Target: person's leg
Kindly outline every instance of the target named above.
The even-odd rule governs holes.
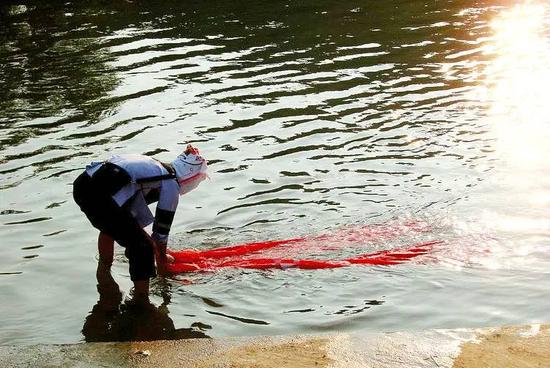
[[[116,241],[125,248],[125,254],[129,261],[130,278],[134,284],[130,294],[131,298],[127,300],[127,304],[148,307],[150,306],[149,295],[149,281],[150,277],[155,277],[154,256],[153,250],[151,245],[143,242],[148,238],[135,235],[138,231],[143,232],[143,229],[134,229],[132,236],[126,232],[125,236],[116,236]],[[105,233],[101,233],[97,243],[100,248],[100,261],[98,265],[98,271],[101,267],[103,257],[110,257],[112,261],[112,253],[113,241],[114,239]],[[106,266],[102,268],[108,268],[110,274],[110,264]],[[102,251],[108,254],[102,253]]]
[[[151,277],[155,277],[154,254],[151,244],[144,242],[145,238],[144,236],[140,242],[134,236],[134,241],[126,250],[125,254],[127,255],[129,262],[130,277],[134,284],[129,303],[133,305],[138,305],[147,307],[150,306],[149,295],[149,281]]]
[[[134,288],[133,295],[134,299],[138,299],[143,300],[147,299],[148,301],[149,291],[149,279],[145,280],[134,281]]]
[[[116,216],[113,216],[115,221],[112,221],[117,225],[113,229],[112,236],[116,242],[125,248],[125,254],[129,262],[129,269],[130,277],[134,284],[133,295],[133,299],[139,299],[148,302],[149,288],[149,279],[156,276],[154,257],[154,244],[151,238],[139,225],[130,213],[121,208],[116,211]]]
[[[102,231],[99,233],[98,240],[99,262],[105,266],[109,267],[113,264],[114,250],[114,239],[110,236]]]
[[[116,284],[111,274],[111,267],[113,262],[114,252],[114,241],[112,237],[101,231],[100,232],[98,238],[98,244],[99,258],[97,267],[96,276],[98,283],[98,292],[100,286],[107,284],[108,285],[112,283]],[[101,296],[101,290],[100,293]]]
[[[135,292],[143,294],[144,293],[148,293],[149,279],[156,276],[154,260],[154,253],[151,244],[137,242],[128,247],[126,252],[129,262],[129,268],[131,279],[134,283],[135,287]]]
[[[128,214],[120,210],[112,223],[116,225],[116,230],[110,229],[113,233],[113,237],[105,232],[101,232],[98,239],[98,245],[100,257],[99,264],[104,264],[109,270],[113,260],[114,246],[114,241],[126,248],[125,253],[129,261],[129,268],[131,279],[134,285],[129,303],[133,305],[148,307],[150,306],[149,295],[149,277],[155,277],[154,254],[153,247],[148,236],[137,224],[133,218],[129,218]]]
[[[107,215],[113,212],[109,208],[112,200],[106,195],[97,191],[92,183],[92,179],[84,172],[73,182],[73,196],[75,201],[94,227],[100,231],[98,238],[98,249],[99,253],[98,270],[104,273],[109,272],[113,261],[114,245],[114,239],[104,231],[113,221]]]
[[[98,237],[99,265],[108,269],[113,264],[114,242],[112,236],[108,235],[110,228],[115,221],[110,215],[116,212],[118,207],[108,195],[102,192],[93,184],[92,179],[84,172],[73,182],[73,196],[75,201],[94,227],[101,231]]]

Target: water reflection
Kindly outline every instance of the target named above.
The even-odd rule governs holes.
[[[195,328],[176,328],[172,320],[169,316],[167,301],[158,307],[152,304],[146,305],[137,305],[129,301],[123,301],[123,295],[108,269],[98,264],[97,274],[97,288],[99,295],[99,300],[86,318],[82,329],[82,333],[86,342],[133,341],[166,340],[171,339],[204,338],[208,337],[205,333]],[[199,323],[198,326],[206,326]]]
[[[94,37],[93,15],[81,14],[75,19],[74,8],[70,10],[62,4],[46,4],[38,3],[31,6],[15,5],[0,5],[0,34],[2,38],[0,45],[0,57],[2,61],[0,72],[0,110],[2,114],[0,121],[9,123],[8,127],[36,118],[50,118],[37,124],[25,124],[1,141],[0,147],[16,145],[32,137],[49,133],[68,121],[51,118],[59,115],[63,117],[81,115],[76,120],[89,120],[96,121],[102,113],[116,105],[115,101],[109,104],[97,103],[118,85],[119,81],[113,70],[107,63],[110,59],[109,53],[100,47],[99,39]]]

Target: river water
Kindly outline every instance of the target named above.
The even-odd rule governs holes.
[[[440,1],[166,1],[160,2],[31,2],[0,5],[0,297],[0,344],[63,343],[151,338],[293,334],[344,331],[387,331],[549,322],[550,278],[550,104],[550,5],[545,1],[454,0]],[[87,163],[121,153],[143,153],[169,162],[188,143],[194,143],[209,161],[210,180],[181,200],[172,229],[170,247],[205,249],[244,242],[336,233],[342,229],[369,226],[399,228],[412,221],[427,231],[404,231],[393,237],[355,239],[354,248],[367,252],[429,240],[445,242],[430,254],[402,265],[370,267],[360,266],[330,270],[228,270],[184,275],[153,282],[152,302],[158,307],[142,315],[121,302],[130,289],[127,261],[118,247],[112,274],[121,291],[109,279],[106,286],[96,288],[97,234],[72,201],[72,182]],[[348,242],[330,253],[333,259],[351,252]]]

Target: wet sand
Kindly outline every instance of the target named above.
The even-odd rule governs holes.
[[[498,368],[505,367],[509,368],[530,367],[550,367],[550,325],[545,325],[541,326],[535,325],[531,328],[519,327],[506,327],[480,336],[480,342],[468,342],[462,346],[461,354],[457,357],[452,368]]]

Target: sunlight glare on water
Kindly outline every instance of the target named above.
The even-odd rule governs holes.
[[[505,203],[509,210],[496,209],[491,203],[482,212],[483,223],[488,228],[501,234],[509,234],[508,240],[502,240],[505,244],[494,243],[491,256],[481,262],[492,268],[530,267],[533,259],[542,257],[548,261],[547,233],[550,229],[550,220],[548,214],[550,207],[550,175],[547,167],[550,157],[550,106],[549,102],[550,71],[550,17],[548,4],[537,1],[526,1],[504,10],[490,22],[493,35],[483,51],[493,56],[484,72],[485,80],[480,89],[489,106],[487,120],[495,136],[496,154],[501,158],[502,164],[487,182],[486,186],[505,187],[506,197],[498,197],[497,202]]]
[[[498,137],[497,147],[502,154],[506,156],[506,161],[518,168],[535,169],[542,169],[550,157],[550,105],[548,101],[548,89],[550,85],[550,42],[546,34],[550,28],[548,8],[538,3],[528,2],[506,11],[491,23],[495,36],[489,48],[497,55],[486,70],[489,100],[491,105],[489,112],[494,119],[493,125]],[[517,179],[522,175],[515,175]]]
[[[489,108],[489,118],[496,135],[497,153],[504,157],[504,162],[512,168],[505,179],[524,200],[535,208],[547,208],[550,204],[550,194],[547,189],[550,182],[550,177],[547,169],[550,158],[550,108],[548,97],[548,89],[550,85],[550,41],[547,36],[550,26],[548,7],[536,2],[526,2],[505,11],[491,23],[495,35],[490,47],[496,56],[486,70]]]

